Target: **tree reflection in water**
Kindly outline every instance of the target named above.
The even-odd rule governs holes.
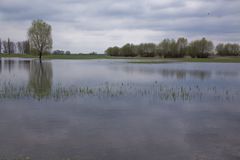
[[[41,63],[37,61],[32,61],[30,66],[29,81],[28,86],[34,96],[39,99],[50,95],[52,86],[52,77],[53,73],[52,70],[52,66],[51,62],[43,62]]]
[[[2,59],[0,57],[0,75],[2,72]]]

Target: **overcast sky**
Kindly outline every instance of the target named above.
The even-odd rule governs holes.
[[[209,38],[215,42],[236,42],[240,43],[240,0],[0,0],[0,38],[5,39],[10,38],[15,41],[23,40],[27,38],[27,30],[30,26],[33,19],[42,19],[51,25],[53,29],[53,36],[54,44],[53,49],[58,49],[69,50],[73,52],[87,52],[96,51],[102,54],[107,47],[116,45],[120,46],[128,42],[137,44],[143,42],[153,42],[157,43],[166,38],[176,38],[183,35],[191,40],[203,37]]]

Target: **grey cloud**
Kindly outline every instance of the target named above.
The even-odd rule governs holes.
[[[105,45],[113,43],[117,45],[124,42],[130,42],[137,39],[130,33],[136,33],[141,34],[140,29],[142,32],[141,41],[149,40],[151,36],[153,41],[156,41],[158,35],[171,36],[175,33],[178,35],[188,35],[190,39],[196,36],[206,36],[220,38],[219,41],[226,40],[238,41],[240,36],[240,0],[160,0],[122,0],[120,1],[112,0],[35,0],[0,0],[0,20],[1,24],[14,23],[21,25],[22,21],[30,23],[34,19],[43,19],[54,26],[55,36],[59,38],[65,38],[62,40],[55,40],[56,46],[61,46],[66,47],[73,36],[80,35],[79,39],[94,37],[94,42],[101,39]],[[82,48],[78,48],[78,41],[73,39],[75,46],[70,45],[72,50],[82,50]],[[92,50],[102,50],[99,46],[95,47],[95,44],[92,44]],[[8,36],[1,32],[0,37],[6,37]],[[157,35],[144,35],[152,33]],[[119,29],[119,34],[114,31]],[[94,34],[101,31],[101,34]],[[119,38],[110,38],[112,37],[121,37]],[[88,32],[89,36],[84,33]],[[89,44],[91,39],[88,39]]]

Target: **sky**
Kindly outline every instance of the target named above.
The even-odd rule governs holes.
[[[27,39],[27,31],[34,19],[42,19],[52,26],[53,45],[53,49],[69,50],[75,53],[83,53],[94,52],[103,53],[109,46],[121,46],[127,43],[132,43],[137,44],[145,42],[149,42],[158,43],[165,38],[170,38],[187,37],[190,41],[204,37],[210,39],[216,43],[223,42],[229,42],[240,43],[240,0],[0,0],[0,37],[2,40],[9,38],[14,41],[19,41]]]

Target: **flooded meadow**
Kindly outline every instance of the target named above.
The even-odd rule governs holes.
[[[0,58],[0,159],[30,159],[43,160],[48,159],[65,160],[73,160],[78,159],[85,160],[122,160],[126,159],[151,160],[165,159],[170,160],[177,160],[181,159],[188,160],[234,160],[240,158],[240,107],[240,63],[188,63],[184,62],[155,64],[139,64],[129,63],[125,60],[45,60],[41,63],[37,60],[31,59],[9,58]]]

